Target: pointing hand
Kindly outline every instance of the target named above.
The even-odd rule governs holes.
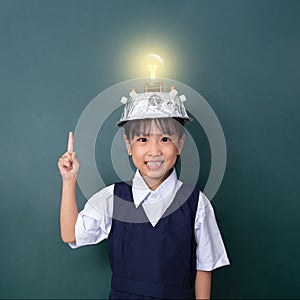
[[[71,132],[69,132],[68,145],[67,152],[62,155],[58,161],[58,167],[63,180],[68,180],[76,178],[80,167],[80,165],[79,161],[76,156],[75,152],[73,152],[74,140],[74,134]]]

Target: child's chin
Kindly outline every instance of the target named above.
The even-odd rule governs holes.
[[[154,179],[157,178],[161,178],[165,176],[167,172],[165,169],[166,168],[161,167],[159,168],[149,169],[148,167],[148,170],[147,175],[152,178]]]
[[[152,171],[147,173],[145,177],[149,180],[157,183],[155,183],[155,184],[162,181],[166,178],[168,177],[168,171],[167,173],[165,172],[160,172],[156,170],[157,171]]]

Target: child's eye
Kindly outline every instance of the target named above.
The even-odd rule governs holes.
[[[169,137],[163,137],[162,140],[162,142],[167,142],[171,140]]]
[[[137,139],[139,142],[147,142],[147,138],[141,137]]]

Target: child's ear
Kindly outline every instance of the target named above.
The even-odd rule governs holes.
[[[130,142],[126,135],[124,133],[123,139],[124,137],[125,144],[127,149],[128,155],[129,155],[133,154],[131,152],[131,147]]]
[[[180,155],[182,151],[184,144],[186,136],[184,133],[183,136],[181,138],[178,143],[177,151],[177,155]]]

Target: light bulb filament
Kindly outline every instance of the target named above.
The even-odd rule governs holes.
[[[158,65],[156,64],[148,64],[147,67],[150,73],[150,77],[151,79],[155,79],[156,77],[156,70],[158,69]]]

